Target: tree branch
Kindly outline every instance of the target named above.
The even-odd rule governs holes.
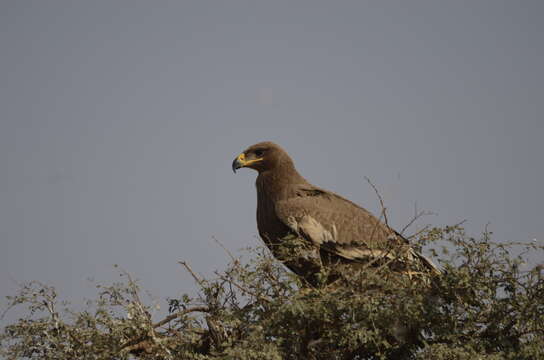
[[[151,326],[154,328],[160,327],[166,324],[175,319],[183,316],[190,313],[195,312],[208,312],[211,310],[206,306],[197,306],[189,308],[177,312],[168,316],[154,324]]]

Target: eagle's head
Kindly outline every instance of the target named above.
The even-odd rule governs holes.
[[[265,171],[272,170],[279,166],[288,164],[292,166],[292,161],[286,152],[278,145],[269,141],[258,143],[249,147],[234,159],[232,166],[232,168],[235,173],[237,169],[245,167],[253,169],[261,173]]]

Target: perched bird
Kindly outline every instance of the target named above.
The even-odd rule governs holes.
[[[277,144],[270,142],[262,142],[251,146],[236,157],[232,164],[233,171],[245,167],[256,170],[258,174],[256,181],[257,195],[257,225],[260,236],[276,258],[283,262],[288,268],[314,286],[318,281],[318,275],[323,267],[338,268],[338,272],[346,271],[346,267],[353,267],[360,264],[375,266],[388,265],[393,271],[409,273],[422,272],[439,274],[439,270],[432,262],[412,249],[407,240],[365,209],[334,193],[315,186],[310,183],[298,173],[290,156]]]

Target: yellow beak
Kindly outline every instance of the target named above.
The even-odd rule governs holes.
[[[233,172],[236,172],[236,170],[243,167],[247,167],[249,165],[263,160],[263,158],[259,158],[247,160],[244,153],[242,153],[236,157],[233,162],[232,165]]]

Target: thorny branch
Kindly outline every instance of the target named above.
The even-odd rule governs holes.
[[[417,207],[417,203],[415,203],[414,206],[414,214],[411,220],[404,226],[400,232],[400,234],[404,236],[404,232],[418,220],[423,216],[434,215],[434,213],[429,211],[425,211],[423,210],[419,211]],[[424,227],[425,230],[428,227]]]
[[[185,267],[185,268],[190,274],[197,283],[202,287],[204,286],[204,281],[197,276],[196,274],[188,264],[184,261],[179,261],[178,263]]]
[[[181,317],[187,314],[195,312],[208,312],[211,310],[206,306],[194,306],[196,307],[187,308],[170,315],[159,321],[153,324],[152,327],[155,328],[160,327],[170,322],[171,321]]]
[[[382,197],[377,188],[371,181],[368,177],[364,176],[365,179],[373,189],[375,192],[379,200],[381,207],[381,213],[380,217],[382,216],[384,217],[384,221],[386,226],[389,227],[388,220],[386,212],[387,209],[386,208]]]
[[[217,272],[214,273],[222,280],[228,283],[233,285],[243,292],[256,298],[257,299],[267,302],[272,302],[272,300],[265,297],[261,295],[257,294],[243,286],[234,281],[231,277],[231,279],[226,278]]]

